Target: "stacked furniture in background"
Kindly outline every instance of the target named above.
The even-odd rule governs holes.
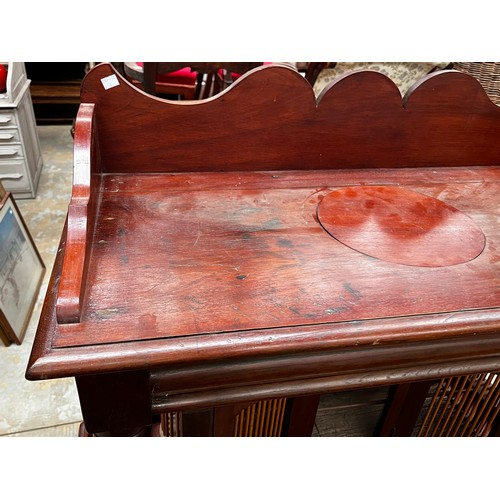
[[[177,96],[185,100],[193,100],[204,99],[216,94],[228,86],[240,76],[250,70],[263,64],[259,62],[123,62],[122,66],[124,76],[132,83],[151,95],[166,96]]]
[[[0,94],[0,178],[6,190],[13,193],[15,198],[32,198],[36,197],[37,188],[43,164],[42,156],[36,126],[30,90],[30,82],[27,77],[24,63],[16,62],[3,63],[7,68],[7,85],[6,92]]]
[[[38,125],[59,124],[71,124],[75,118],[80,102],[80,89],[81,83],[86,73],[93,64],[86,62],[25,62],[27,75],[31,82],[31,92],[36,120]]]

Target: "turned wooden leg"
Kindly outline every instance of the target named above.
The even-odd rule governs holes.
[[[152,417],[151,412],[151,395],[148,371],[134,371],[76,377],[76,382],[85,426],[80,431],[80,435],[101,436],[151,436]]]

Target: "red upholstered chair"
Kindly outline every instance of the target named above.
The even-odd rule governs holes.
[[[225,88],[244,73],[263,64],[262,62],[153,62],[133,63],[125,62],[123,68],[125,76],[133,83],[146,92],[153,95],[166,94],[175,94],[184,99],[203,99],[216,94]]]
[[[194,99],[196,91],[198,73],[194,71],[188,66],[182,66],[182,64],[170,63],[171,67],[161,71],[158,67],[158,63],[129,62],[125,62],[123,68],[125,75],[129,81],[146,92],[152,95],[177,95],[184,99],[190,100]]]

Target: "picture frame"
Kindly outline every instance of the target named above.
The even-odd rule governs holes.
[[[6,346],[14,343],[20,346],[26,332],[38,295],[42,283],[46,268],[27,227],[10,192],[6,192],[0,203],[0,338]]]

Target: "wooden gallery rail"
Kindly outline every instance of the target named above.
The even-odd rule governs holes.
[[[467,419],[482,435],[497,432],[498,390],[495,373],[500,372],[500,240],[499,221],[500,109],[491,102],[476,79],[455,71],[444,71],[422,79],[403,99],[395,83],[373,71],[352,73],[328,86],[317,101],[307,80],[290,68],[277,65],[255,68],[214,98],[193,102],[169,102],[136,90],[107,64],[99,64],[83,80],[75,134],[75,172],[72,199],[27,371],[28,380],[75,376],[84,420],[82,435],[306,435],[311,432],[320,393],[397,384],[382,435],[410,435],[424,401],[435,395],[429,411],[453,402],[454,414],[426,417],[424,429],[445,425],[463,428]]]

